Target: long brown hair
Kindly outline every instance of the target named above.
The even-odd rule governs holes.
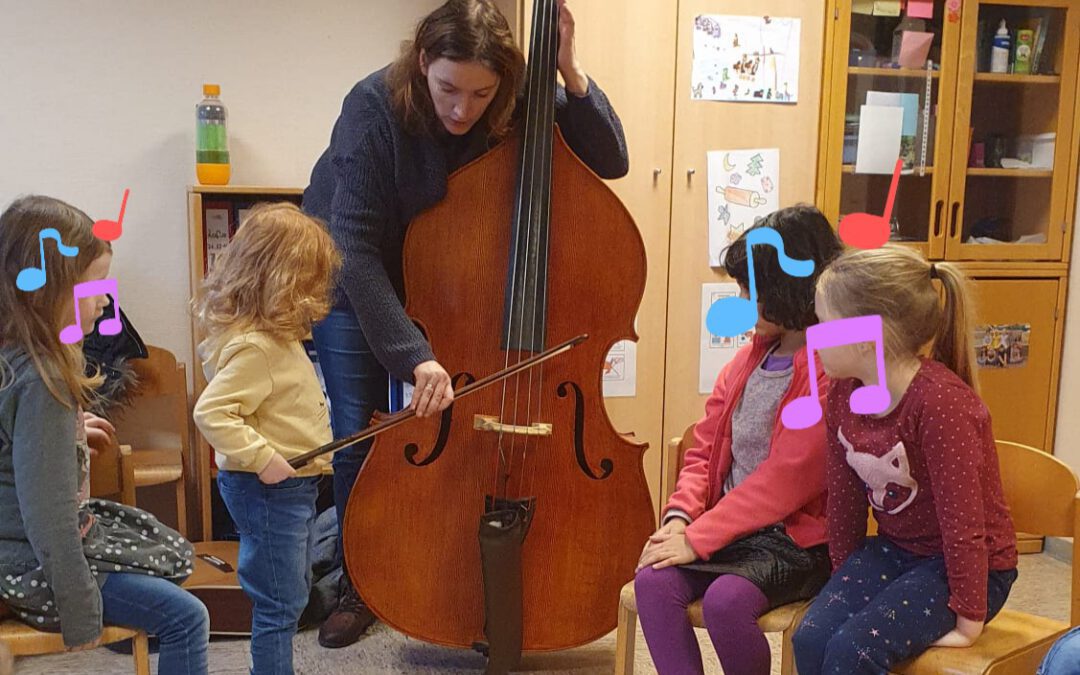
[[[293,203],[258,204],[243,223],[205,280],[201,294],[193,303],[193,311],[208,342],[209,355],[217,353],[231,336],[250,330],[266,331],[284,340],[303,339],[314,324],[328,314],[334,279],[341,265],[341,258],[329,234],[320,222],[304,214]]]
[[[65,345],[59,340],[59,332],[71,319],[70,310],[74,302],[73,290],[93,261],[112,250],[110,244],[95,237],[92,231],[93,221],[82,211],[60,200],[44,196],[32,195],[16,199],[0,216],[0,262],[4,277],[0,285],[0,344],[19,347],[26,351],[51,394],[65,406],[86,405],[92,401],[94,389],[102,383],[102,377],[88,377],[80,343]],[[47,283],[39,290],[28,292],[18,289],[15,282],[20,271],[30,267],[39,267],[42,262],[47,274]],[[45,228],[55,228],[65,245],[79,247],[75,257],[63,257],[52,241],[46,242],[43,262],[39,234]],[[0,372],[0,387],[11,385],[6,372]]]
[[[504,137],[509,131],[517,96],[523,85],[525,69],[524,56],[515,42],[508,22],[491,0],[449,0],[418,23],[414,38],[403,43],[400,55],[387,72],[387,80],[395,113],[408,132],[432,134],[438,128],[427,80],[420,67],[420,55],[422,51],[428,63],[444,58],[457,62],[478,62],[500,76],[499,88],[479,124],[484,124],[493,140]]]
[[[903,356],[916,356],[932,341],[932,358],[946,365],[977,392],[978,388],[974,373],[974,350],[971,321],[974,311],[966,277],[957,267],[948,263],[929,264],[916,252],[896,245],[887,245],[877,249],[849,251],[832,263],[819,277],[818,288],[830,308],[844,317],[878,315],[882,317],[886,352]],[[945,300],[943,306],[931,280],[931,270],[941,282]]]

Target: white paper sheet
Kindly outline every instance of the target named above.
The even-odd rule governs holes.
[[[699,393],[708,394],[712,392],[716,380],[723,367],[732,360],[738,349],[750,343],[752,331],[733,337],[720,337],[711,335],[706,326],[706,317],[709,309],[713,303],[722,298],[738,295],[738,284],[731,282],[707,283],[702,285],[700,331]]]
[[[602,378],[604,397],[636,397],[636,342],[625,340],[615,343],[606,357]]]
[[[707,100],[773,103],[780,102],[789,103],[798,101],[800,40],[801,20],[797,18],[718,15],[700,15],[695,18],[693,45],[692,96],[693,100]]]
[[[903,107],[863,105],[860,110],[860,118],[855,173],[864,174],[892,174],[901,150],[901,139],[904,112]]]
[[[214,268],[217,256],[223,252],[229,243],[229,211],[225,209],[206,209],[205,216],[207,267],[208,271]]]
[[[751,149],[747,150],[713,151],[708,153],[709,266],[721,267],[723,250],[741,235],[747,229],[779,207],[780,201],[779,181],[780,169],[779,149]]]

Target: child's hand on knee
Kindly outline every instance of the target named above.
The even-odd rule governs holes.
[[[660,543],[654,543],[650,540],[638,564],[638,570],[650,565],[659,570],[671,566],[689,563],[697,559],[697,555],[689,544],[686,535],[682,533],[672,534]]]
[[[686,521],[678,517],[673,517],[653,534],[649,538],[644,547],[637,567],[635,573],[645,566],[643,562],[651,548],[668,540],[671,536],[684,533],[686,529],[687,525]]]
[[[932,644],[932,646],[941,647],[967,647],[972,645],[981,634],[984,628],[985,622],[968,619],[962,616],[957,616],[957,627]]]
[[[272,459],[263,470],[257,474],[261,482],[268,485],[273,485],[281,482],[296,475],[296,470],[279,454],[275,453]]]

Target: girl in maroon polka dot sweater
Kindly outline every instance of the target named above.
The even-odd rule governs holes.
[[[852,392],[861,385],[878,384],[874,343],[861,343],[820,350],[820,361],[833,384],[827,400],[827,527],[834,574],[815,601],[795,637],[796,664],[801,675],[817,673],[887,673],[892,665],[917,655],[930,646],[966,646],[972,644],[1003,605],[1016,575],[1017,552],[1014,528],[1004,501],[990,416],[976,389],[970,318],[971,305],[964,276],[950,263],[931,265],[909,249],[889,246],[845,253],[819,278],[815,307],[821,322],[876,314],[882,316],[886,385],[892,403],[881,415],[853,414],[849,403]],[[878,537],[865,537],[867,504],[878,522]],[[945,300],[943,308],[933,279],[939,279]]]

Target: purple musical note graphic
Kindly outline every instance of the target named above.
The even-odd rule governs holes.
[[[21,270],[17,276],[16,285],[20,290],[30,292],[38,290],[47,283],[47,275],[45,267],[45,256],[44,245],[45,239],[51,239],[56,242],[58,251],[65,257],[75,257],[79,251],[78,247],[65,245],[62,241],[60,233],[55,228],[45,228],[40,231],[39,235],[40,257],[41,263],[40,267],[29,267]]]
[[[81,319],[78,299],[102,295],[111,295],[113,302],[114,316],[99,323],[98,328],[101,335],[110,336],[119,334],[123,328],[119,316],[120,310],[118,296],[118,288],[116,279],[104,279],[77,284],[74,288],[75,308],[75,319],[74,323],[63,328],[59,335],[60,341],[65,344],[73,344],[83,339],[84,335],[81,326]]]
[[[789,429],[803,429],[815,425],[822,417],[814,356],[815,350],[872,341],[875,347],[877,384],[860,386],[851,394],[850,409],[855,414],[875,414],[883,412],[889,407],[891,400],[885,381],[886,376],[884,358],[882,319],[878,314],[830,321],[809,327],[806,332],[808,362],[810,373],[810,395],[797,398],[784,407],[781,414],[782,423]]]

